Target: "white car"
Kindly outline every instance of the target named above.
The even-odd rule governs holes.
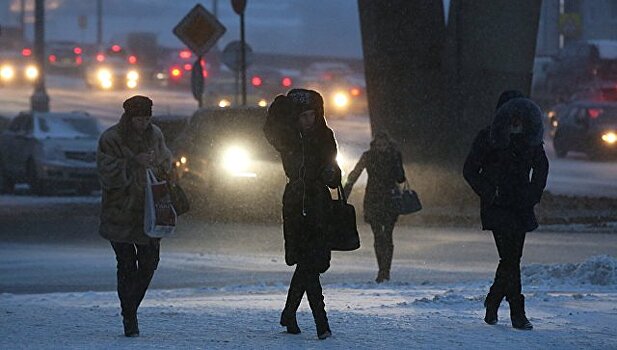
[[[31,191],[36,194],[48,194],[60,189],[74,190],[81,194],[87,194],[100,187],[96,169],[96,151],[98,138],[102,130],[97,120],[82,112],[52,113],[23,112],[14,118],[0,136],[0,174],[2,185],[1,192],[12,192],[15,183],[25,183],[29,184]]]

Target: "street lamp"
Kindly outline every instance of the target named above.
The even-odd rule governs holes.
[[[49,97],[47,94],[45,87],[45,41],[44,4],[45,0],[35,0],[35,33],[34,54],[36,63],[39,68],[38,80],[36,80],[34,93],[31,97],[31,110],[38,112],[49,112]]]

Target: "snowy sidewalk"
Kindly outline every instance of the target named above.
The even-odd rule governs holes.
[[[233,286],[222,288],[155,290],[149,291],[140,312],[141,338],[125,338],[122,333],[117,296],[112,292],[61,293],[26,295],[0,294],[0,349],[28,348],[43,349],[186,349],[190,348],[293,349],[453,349],[508,349],[515,345],[517,349],[615,349],[617,330],[617,259],[606,256],[591,258],[581,264],[531,265],[524,268],[525,291],[528,303],[528,313],[535,329],[529,332],[513,330],[509,323],[507,302],[500,309],[500,322],[496,327],[483,324],[483,297],[488,286],[484,283],[460,283],[452,285],[421,285],[406,283],[391,283],[381,286],[373,283],[357,284],[328,284],[323,287],[334,337],[318,342],[307,302],[303,301],[298,318],[303,333],[297,336],[285,334],[277,323],[286,293],[286,286],[281,284]]]

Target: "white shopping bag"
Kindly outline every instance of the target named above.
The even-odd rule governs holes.
[[[160,238],[168,236],[174,233],[177,220],[177,216],[172,204],[168,186],[166,181],[158,181],[151,169],[146,169],[146,175],[145,202],[144,211],[144,231],[146,235],[155,238]]]

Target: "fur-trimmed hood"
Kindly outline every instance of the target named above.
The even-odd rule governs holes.
[[[505,103],[497,110],[492,124],[490,128],[490,141],[492,146],[498,148],[504,148],[508,146],[510,142],[510,129],[513,117],[517,116],[522,119],[524,139],[531,146],[537,146],[543,144],[543,138],[544,130],[542,118],[542,112],[539,106],[529,98],[521,97],[511,99]]]

